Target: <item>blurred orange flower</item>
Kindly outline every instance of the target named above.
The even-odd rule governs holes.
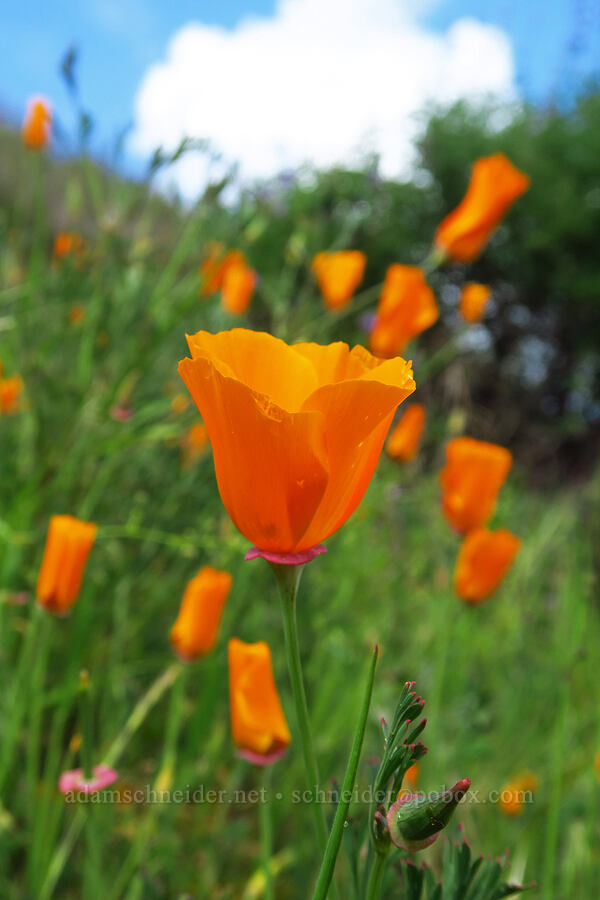
[[[377,356],[390,357],[403,352],[408,342],[435,323],[440,315],[433,292],[427,283],[423,271],[418,267],[393,264],[388,268],[377,310],[375,324],[370,337],[370,348]]]
[[[230,315],[240,315],[247,311],[250,304],[256,283],[257,277],[255,271],[247,265],[246,261],[242,258],[241,260],[231,261],[227,264],[223,275],[221,291],[221,305]]]
[[[476,604],[488,598],[498,587],[510,568],[523,542],[505,528],[494,531],[481,528],[476,528],[468,533],[464,539],[459,552],[454,575],[454,585],[456,593],[466,602]]]
[[[59,232],[55,237],[53,249],[53,260],[56,261],[71,255],[78,257],[82,256],[85,250],[85,243],[81,237],[77,232]]]
[[[315,256],[312,263],[312,268],[326,305],[331,309],[336,310],[347,306],[363,277],[366,264],[366,256],[360,251],[350,250],[333,252],[322,251]]]
[[[39,150],[45,147],[49,144],[50,140],[52,117],[50,107],[47,101],[40,97],[33,97],[28,103],[26,112],[22,127],[22,137],[24,142],[27,147],[33,150]]]
[[[71,323],[75,325],[80,324],[84,320],[85,316],[85,308],[80,305],[75,305],[70,309],[68,318]]]
[[[37,598],[39,603],[50,611],[59,614],[66,613],[74,603],[78,596],[88,556],[95,540],[97,524],[85,522],[68,515],[53,515],[50,520],[45,549],[37,584]]]
[[[202,415],[210,437],[221,498],[237,529],[261,550],[292,554],[312,548],[340,528],[360,503],[373,474],[396,407],[415,390],[411,366],[401,358],[379,361],[361,346],[351,350],[342,342],[324,346],[306,342],[290,346],[269,334],[240,329],[214,334],[202,331],[187,338],[192,358],[180,361],[179,371]]]
[[[488,157],[480,158],[474,163],[468,188],[463,200],[440,224],[435,234],[435,246],[450,258],[464,262],[472,261],[480,254],[498,225],[516,199],[529,188],[530,178],[516,168],[504,154],[498,153]]]
[[[188,408],[189,404],[189,397],[182,393],[178,393],[171,399],[171,409],[174,413],[179,414],[183,413]]]
[[[228,573],[205,565],[188,584],[185,591],[178,616],[170,632],[170,640],[179,656],[187,660],[194,660],[211,652],[215,645],[224,606],[232,586],[232,576]]]
[[[0,377],[0,414],[8,414],[17,412],[19,408],[19,398],[24,388],[23,380],[18,374],[10,377],[4,378]]]
[[[538,790],[539,784],[538,780],[535,775],[529,772],[525,772],[503,786],[499,796],[499,803],[501,811],[508,816],[518,816],[523,813],[525,803],[531,801],[533,793]]]
[[[207,255],[200,267],[198,272],[201,282],[200,292],[203,297],[214,293],[221,289],[225,273],[230,264],[245,263],[245,257],[239,250],[225,251],[223,244],[216,242],[210,242],[207,246]]]
[[[487,285],[475,283],[467,283],[462,288],[459,307],[461,314],[466,321],[471,323],[480,321],[483,317],[487,303],[491,295],[491,288]]]
[[[594,760],[594,766],[596,777],[600,784],[600,749],[596,754]]]
[[[289,745],[291,737],[275,684],[269,646],[263,641],[249,644],[233,637],[228,645],[231,720],[233,739],[242,756],[257,764],[267,764],[281,757]]]
[[[196,423],[190,427],[182,441],[182,464],[187,468],[196,463],[205,453],[210,443],[207,429],[203,423]]]
[[[507,476],[512,464],[512,453],[499,445],[476,440],[468,437],[459,437],[450,441],[446,448],[446,463],[440,474],[440,479],[443,489],[442,507],[447,519],[461,533],[485,524],[493,514],[498,494]]]
[[[418,452],[425,423],[425,407],[421,404],[413,403],[406,410],[390,433],[385,448],[388,455],[399,462],[410,462],[415,458]]]

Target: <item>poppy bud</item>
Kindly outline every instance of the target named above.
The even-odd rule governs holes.
[[[409,851],[420,851],[434,842],[438,834],[448,823],[456,807],[470,786],[470,779],[464,778],[458,782],[448,791],[426,795],[418,794],[403,794],[389,809],[387,815],[387,823],[392,842],[402,849]]]
[[[68,515],[51,516],[44,555],[37,583],[37,597],[39,604],[54,613],[61,614],[68,612],[78,596],[88,557],[96,536],[97,526]]]
[[[205,566],[188,584],[183,598],[179,614],[170,634],[170,640],[179,656],[188,661],[196,659],[209,653],[215,646],[224,605],[232,586],[232,576],[227,572]]]
[[[23,141],[27,147],[33,150],[39,150],[47,146],[50,141],[50,137],[52,118],[51,110],[47,101],[40,97],[34,97],[29,101],[22,128],[22,135]]]

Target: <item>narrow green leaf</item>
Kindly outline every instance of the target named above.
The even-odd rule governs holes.
[[[333,875],[336,861],[343,835],[351,798],[353,791],[365,733],[366,725],[372,694],[378,651],[376,646],[370,663],[366,687],[343,783],[342,792],[337,808],[332,828],[330,833],[313,896],[313,900],[325,900]]]

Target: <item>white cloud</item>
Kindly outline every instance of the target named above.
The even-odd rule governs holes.
[[[411,157],[411,143],[417,127],[413,116],[429,100],[446,101],[492,93],[506,98],[514,96],[514,68],[510,42],[500,29],[469,19],[459,19],[443,34],[436,34],[417,22],[415,4],[397,0],[280,0],[273,18],[243,20],[233,31],[194,22],[177,31],[169,45],[166,59],[148,69],[137,92],[131,150],[147,156],[159,145],[173,150],[184,136],[209,138],[228,163],[238,161],[243,178],[266,177],[308,161],[320,166],[352,160],[360,151],[375,150],[381,154],[381,171],[394,176],[405,170]],[[173,174],[185,195],[192,196],[206,183],[207,165],[198,155],[181,160]]]

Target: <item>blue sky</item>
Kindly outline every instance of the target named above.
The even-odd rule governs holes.
[[[70,44],[76,44],[80,51],[78,75],[84,106],[91,111],[97,122],[92,144],[97,152],[107,153],[116,134],[132,121],[135,95],[149,66],[164,58],[169,39],[182,27],[193,21],[234,30],[244,18],[274,16],[275,0],[221,0],[213,3],[188,0],[73,0],[30,0],[10,3],[4,8],[0,36],[0,109],[4,115],[19,122],[26,100],[31,94],[42,93],[50,97],[59,120],[72,129],[73,117],[65,87],[57,72],[60,58]],[[539,103],[569,92],[578,80],[592,74],[600,53],[600,4],[593,0],[427,0],[409,0],[420,12],[413,17],[430,32],[444,34],[458,18],[470,17],[501,28],[509,39],[515,63],[515,82],[519,93]]]

